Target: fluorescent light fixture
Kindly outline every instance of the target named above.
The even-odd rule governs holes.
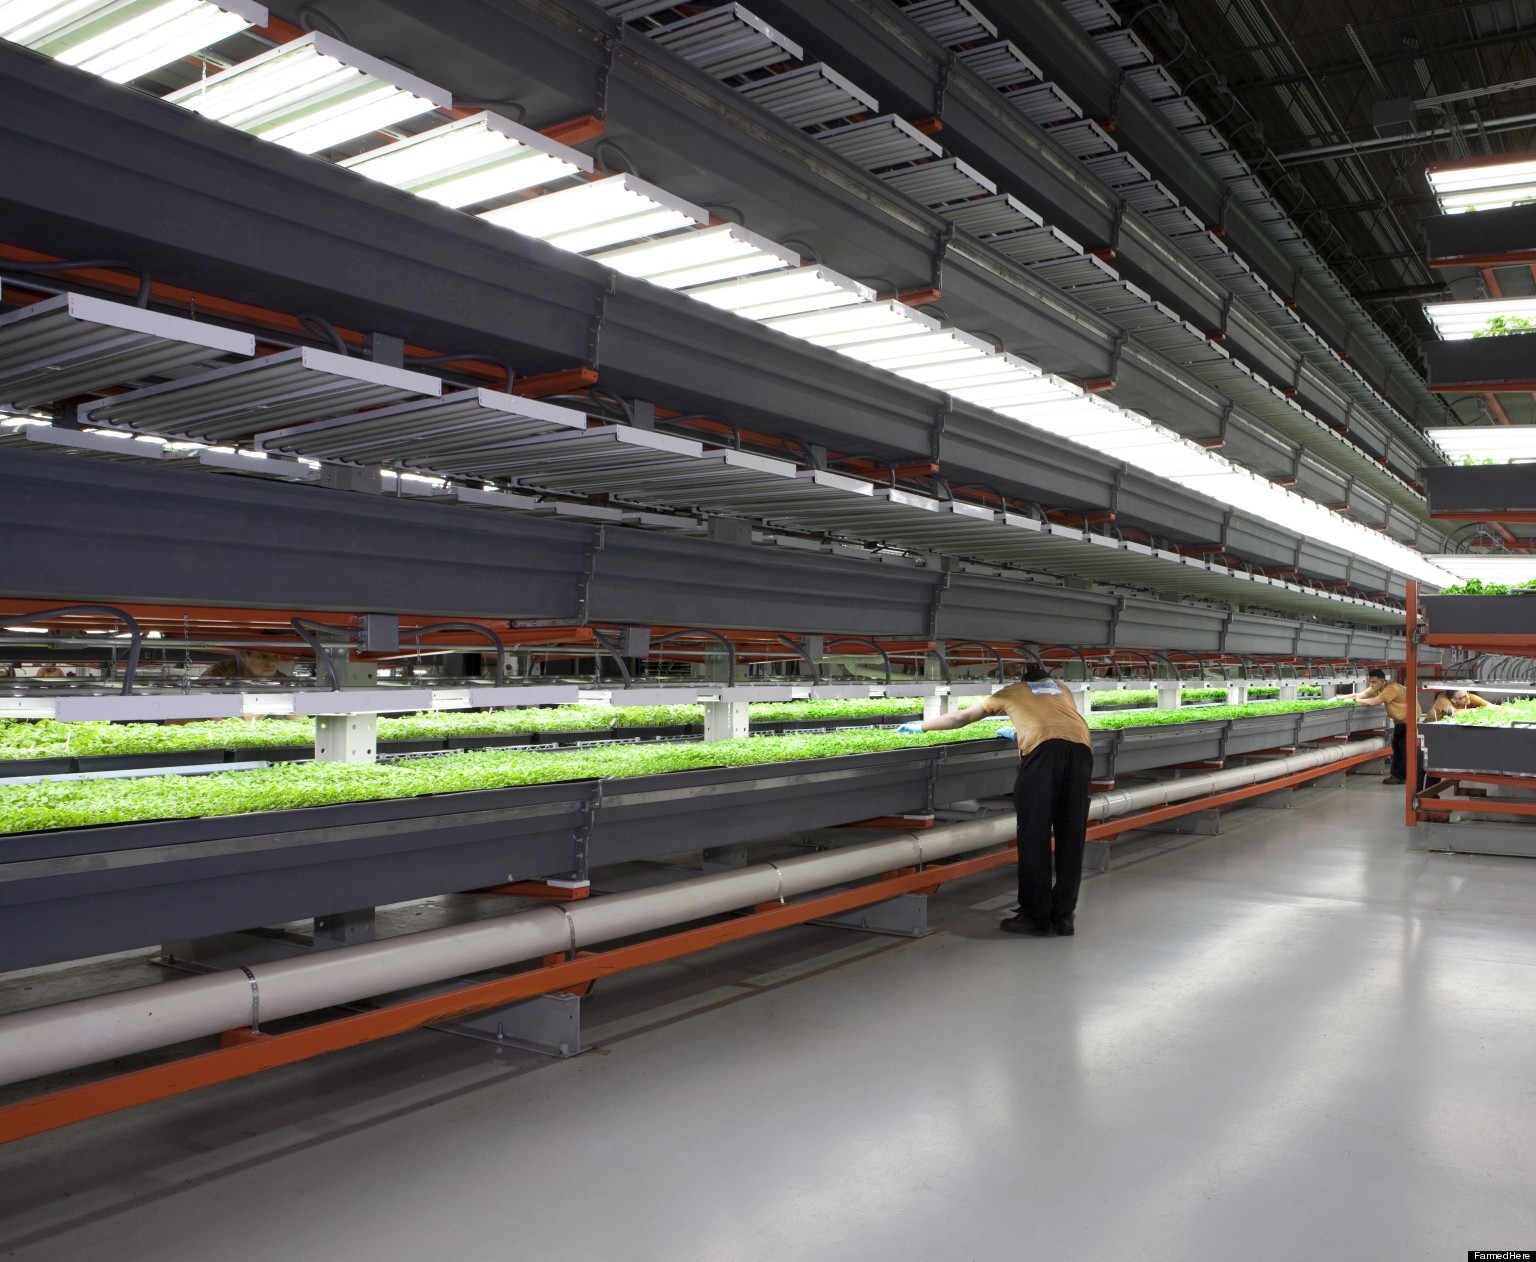
[[[339,164],[396,188],[454,208],[481,203],[592,170],[591,158],[491,112],[483,112],[346,160]]]
[[[980,338],[952,329],[943,329],[937,332],[886,341],[882,340],[839,347],[840,352],[863,362],[886,368],[900,375],[942,364],[974,364],[985,360],[995,353],[994,347]]]
[[[194,366],[209,366],[225,355],[252,356],[255,351],[255,336],[88,295],[66,293],[0,315],[0,398],[13,408],[28,408]]]
[[[686,233],[682,233],[591,255],[594,260],[624,273],[672,289],[681,289],[800,265],[800,258],[796,253],[736,224],[724,224]]]
[[[573,252],[582,253],[670,231],[707,224],[710,216],[706,210],[627,173],[482,213],[485,220]]]
[[[1458,580],[1477,579],[1490,583],[1517,584],[1536,578],[1536,556],[1493,553],[1488,554],[1459,553],[1455,554],[1439,554],[1426,558],[1450,573]]]
[[[304,153],[315,153],[419,114],[453,105],[450,93],[399,68],[321,33],[312,33],[167,95],[165,99],[267,140]]]
[[[820,346],[836,349],[842,346],[894,337],[915,336],[938,331],[942,327],[939,322],[898,302],[888,300],[840,309],[768,320],[764,322],[770,327]]]
[[[1536,459],[1536,426],[1499,426],[1431,428],[1424,432],[1455,462],[1467,457],[1475,461],[1490,459],[1498,463]]]
[[[874,302],[876,295],[874,290],[825,267],[813,265],[714,283],[685,290],[688,295],[712,306],[756,320],[764,320]]]
[[[245,0],[107,0],[0,0],[0,36],[114,82],[128,82],[253,26],[266,26],[269,20],[265,6]]]
[[[1469,339],[1482,332],[1490,319],[1497,317],[1528,320],[1536,327],[1536,298],[1505,298],[1462,302],[1426,304],[1425,311],[1442,339],[1448,341]],[[1536,354],[1536,343],[1532,343],[1533,354]]]
[[[1524,155],[1519,160],[1468,165],[1453,162],[1431,165],[1425,173],[1438,198],[1442,212],[1446,214],[1504,208],[1514,204],[1536,200],[1536,155]]]

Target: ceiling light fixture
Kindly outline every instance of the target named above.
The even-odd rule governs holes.
[[[265,7],[250,0],[108,0],[0,0],[0,36],[114,82],[129,82],[253,26],[266,26],[270,18]]]
[[[485,202],[593,170],[591,158],[496,114],[483,112],[343,161],[340,165],[401,190],[456,208]]]
[[[674,230],[708,224],[708,211],[627,173],[484,212],[478,217],[573,252],[582,253]]]
[[[399,68],[316,31],[165,96],[167,100],[277,144],[305,153],[316,153],[419,114],[453,105],[450,93]]]

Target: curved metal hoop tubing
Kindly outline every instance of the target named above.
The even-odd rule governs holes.
[[[874,649],[883,662],[885,673],[884,684],[888,686],[892,679],[892,670],[889,656],[883,648],[873,639],[862,637],[851,637],[845,636],[830,642],[827,646],[829,652],[837,644],[851,643],[864,644]]]
[[[502,687],[505,681],[505,646],[502,640],[494,631],[475,623],[450,621],[417,628],[407,635],[419,641],[420,637],[430,633],[449,630],[464,630],[485,636],[494,644],[496,653],[495,686]]]
[[[345,634],[345,629],[296,617],[291,620],[290,624],[294,630],[314,652],[317,665],[316,676],[319,676],[319,667],[323,666],[330,681],[332,691],[341,691],[340,677],[330,657],[318,635],[317,631],[333,631]]]
[[[628,690],[632,685],[632,679],[627,665],[618,651],[618,646],[603,633],[599,628],[592,627],[592,634],[599,644],[613,659],[616,663],[623,679],[623,687]],[[595,672],[594,680],[600,680],[601,676],[600,662]]]
[[[776,637],[778,643],[795,651],[798,656],[809,665],[811,671],[812,685],[815,686],[821,684],[819,670],[814,659],[801,644],[785,635],[781,634]]]
[[[110,615],[125,623],[130,635],[130,645],[121,695],[130,695],[142,647],[142,631],[136,620],[124,610],[111,606],[88,604],[81,604],[47,609],[8,620],[9,625],[19,623],[23,625],[54,616],[70,613],[104,613]]]
[[[1199,681],[1203,683],[1208,681],[1205,659],[1197,654],[1183,650],[1169,650],[1168,653],[1176,653],[1188,658],[1195,663],[1199,672]],[[1174,664],[1170,661],[1170,665]]]
[[[959,641],[946,644],[946,651],[957,648],[972,647],[981,648],[990,653],[996,665],[999,684],[1004,683],[1004,673],[1002,660],[1000,654],[991,645],[975,641]]]
[[[654,639],[650,643],[657,645],[673,640],[692,636],[712,639],[724,646],[728,655],[728,687],[734,687],[736,682],[736,674],[737,658],[734,644],[725,636],[716,631],[701,629],[679,630]]]

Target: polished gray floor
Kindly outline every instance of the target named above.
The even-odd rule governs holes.
[[[554,1063],[427,1031],[0,1149],[0,1257],[239,1262],[270,1258],[658,1260],[1176,1259],[1180,1262],[1461,1259],[1468,1249],[1536,1248],[1536,860],[1436,856],[1408,850],[1398,792],[1358,776],[1346,788],[1298,793],[1296,809],[1234,814],[1226,833],[1144,856],[1086,884],[1076,939],[1014,939],[995,932],[1006,878],[959,882],[934,901],[935,935],[909,942],[808,927],[613,982],[590,1006],[593,1053]]]

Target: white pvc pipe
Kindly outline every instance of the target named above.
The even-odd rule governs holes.
[[[1005,814],[631,892],[523,912],[250,967],[205,975],[0,1016],[0,1086],[251,1025],[254,999],[264,1022],[652,931],[875,876],[880,873],[1003,844],[1015,836],[1014,816]],[[1093,796],[1089,819],[1101,819],[1276,778],[1385,748],[1385,740],[1375,738],[1277,759],[1262,764]]]

